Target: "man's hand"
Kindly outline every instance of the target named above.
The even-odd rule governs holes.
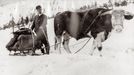
[[[34,30],[31,29],[31,31],[36,37],[37,35]]]
[[[33,33],[36,37],[38,35],[33,31]]]

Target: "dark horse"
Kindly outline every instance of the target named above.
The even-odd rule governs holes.
[[[65,49],[68,53],[72,53],[71,52],[68,45],[69,44],[69,40],[70,36],[78,40],[86,37],[90,38],[93,37],[94,39],[93,45],[92,48],[91,54],[93,54],[93,52],[97,47],[100,52],[101,52],[102,48],[102,42],[106,40],[107,39],[110,32],[114,29],[118,32],[121,32],[123,28],[123,24],[122,24],[124,16],[124,15],[129,17],[131,19],[133,16],[129,14],[123,10],[114,10],[101,8],[95,8],[97,9],[93,9],[83,12],[75,12],[67,11],[60,13],[57,14],[54,19],[54,24],[55,38],[55,49],[58,49],[60,53],[60,43],[62,43],[62,35],[63,37],[63,45]],[[118,23],[116,23],[116,20],[118,20]],[[117,14],[119,15],[121,16],[117,16]],[[116,13],[114,12],[116,11]]]

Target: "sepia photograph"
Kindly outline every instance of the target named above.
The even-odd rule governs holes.
[[[0,0],[0,43],[0,75],[134,75],[134,17],[134,0]]]

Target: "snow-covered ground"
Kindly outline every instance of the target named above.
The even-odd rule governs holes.
[[[62,53],[61,55],[57,54],[53,47],[51,47],[51,51],[50,55],[34,56],[9,56],[8,53],[10,53],[6,50],[5,46],[9,41],[11,39],[12,35],[11,33],[12,29],[1,30],[0,33],[1,37],[0,42],[0,75],[134,75],[134,29],[134,19],[130,20],[125,20],[124,23],[124,29],[122,33],[118,33],[112,32],[111,35],[108,40],[106,40],[103,44],[103,49],[102,51],[103,57],[99,57],[99,54],[97,50],[95,52],[93,56],[90,56],[89,53],[90,52],[93,39],[90,40],[90,41],[79,53],[75,54],[67,54],[63,48],[60,49],[62,49]],[[73,53],[83,46],[87,39],[82,39],[78,41],[72,38],[70,41],[70,46],[71,50]],[[53,19],[49,19],[47,27],[49,40],[51,45],[54,45]],[[130,12],[134,13],[133,6],[134,8],[134,5],[129,5],[126,7],[121,7],[124,9]],[[5,17],[0,17],[0,22],[7,22],[2,20],[4,19],[1,19]],[[77,43],[81,43],[76,45],[73,45]],[[5,12],[9,11],[10,10],[5,10]],[[9,13],[6,13],[6,14],[2,13],[3,14],[5,15]]]

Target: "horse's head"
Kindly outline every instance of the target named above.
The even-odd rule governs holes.
[[[112,13],[112,25],[113,29],[117,32],[121,32],[123,29],[124,28],[123,23],[124,19],[125,19],[129,20],[133,18],[133,15],[130,13],[126,11],[122,10],[113,10]]]

